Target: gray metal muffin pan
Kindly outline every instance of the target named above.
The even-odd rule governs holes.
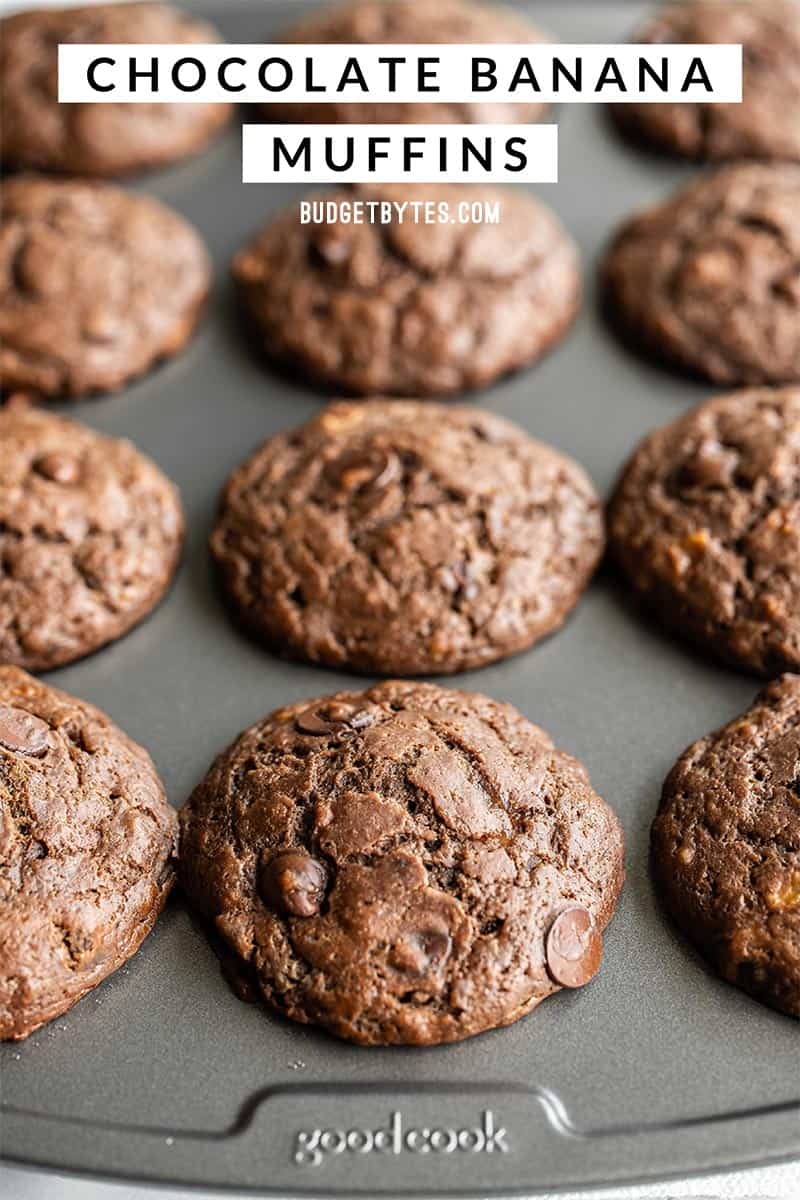
[[[596,580],[564,631],[525,655],[449,682],[511,701],[587,764],[596,788],[616,807],[627,832],[628,881],[607,938],[602,972],[585,990],[557,995],[512,1027],[445,1048],[358,1049],[240,1002],[226,985],[213,952],[179,897],[173,901],[137,957],[66,1015],[0,1055],[3,1152],[9,1160],[67,1171],[294,1196],[504,1195],[627,1182],[800,1156],[800,1026],[718,980],[664,920],[647,877],[648,831],[662,780],[683,747],[746,707],[758,683],[704,660],[641,620],[607,571]],[[106,432],[132,437],[180,485],[191,535],[175,590],[151,619],[121,642],[50,677],[54,684],[98,704],[153,753],[173,803],[179,807],[221,746],[273,706],[353,684],[346,675],[276,660],[233,628],[213,586],[205,544],[219,488],[231,468],[263,438],[311,416],[323,397],[274,373],[255,355],[237,324],[227,272],[233,251],[262,220],[300,195],[296,188],[241,185],[238,126],[204,156],[133,184],[160,196],[196,223],[213,252],[218,282],[211,310],[189,351],[119,395],[78,405],[73,415]],[[634,357],[603,327],[594,296],[595,261],[616,221],[688,177],[692,169],[638,153],[616,139],[599,107],[571,106],[560,111],[561,184],[540,189],[581,244],[587,289],[581,318],[565,343],[541,364],[470,398],[580,459],[605,493],[626,455],[646,431],[677,416],[712,390]],[[507,1135],[493,1152],[333,1152],[340,1140],[331,1134],[322,1165],[294,1163],[299,1131],[383,1129],[398,1112],[404,1129],[480,1127],[486,1110]],[[624,41],[643,6],[623,3],[552,3],[530,4],[533,14],[565,41]],[[232,41],[264,41],[297,7],[231,3],[203,6]]]

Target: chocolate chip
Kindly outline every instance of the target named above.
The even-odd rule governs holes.
[[[452,944],[450,936],[445,932],[437,930],[427,930],[418,935],[420,945],[427,958],[429,965],[438,966],[449,956]]]
[[[295,727],[299,732],[315,736],[324,736],[338,732],[344,723],[340,720],[329,720],[322,716],[318,709],[300,714],[295,721]]]
[[[289,850],[281,853],[267,862],[261,869],[259,884],[262,897],[270,907],[294,916],[311,917],[319,913],[327,881],[327,874],[323,865],[305,852]]]
[[[351,237],[329,233],[328,236],[321,235],[316,238],[313,244],[313,251],[323,263],[333,266],[339,266],[348,261],[352,254],[353,244]]]
[[[328,464],[325,470],[326,477],[332,484],[349,492],[354,492],[365,487],[382,489],[395,480],[400,474],[400,463],[396,456],[384,450],[368,447],[347,451]]]
[[[372,723],[373,717],[371,713],[365,710],[354,710],[350,705],[332,704],[325,707],[301,713],[295,720],[295,727],[300,732],[315,736],[323,736],[352,731],[358,731]]]
[[[390,956],[390,961],[394,967],[407,973],[422,975],[439,967],[449,956],[452,944],[449,934],[445,930],[428,929],[403,934],[393,945]]]
[[[62,452],[54,451],[39,457],[33,464],[36,473],[51,481],[67,485],[76,483],[80,476],[80,466],[72,456]]]
[[[44,721],[23,710],[8,706],[0,706],[0,746],[11,752],[37,758],[44,757],[49,747],[49,727]]]
[[[694,452],[681,466],[678,472],[678,487],[720,488],[728,486],[733,478],[737,466],[738,458],[736,452],[723,446],[714,439],[704,439]]]
[[[333,701],[325,705],[323,711],[326,718],[332,722],[343,723],[349,723],[354,710],[351,705],[343,702]]]
[[[547,934],[546,947],[547,968],[552,979],[563,987],[576,988],[587,984],[598,970],[602,956],[602,938],[595,928],[590,914],[580,906],[562,911],[556,918]]]
[[[113,342],[119,333],[121,324],[119,316],[108,310],[104,305],[91,310],[87,315],[83,325],[83,333],[90,341],[102,344]]]

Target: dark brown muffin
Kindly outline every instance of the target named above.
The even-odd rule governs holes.
[[[663,151],[695,159],[714,160],[744,158],[800,160],[800,6],[793,0],[689,0],[681,4],[670,3],[633,35],[634,42],[656,44],[741,44],[743,48],[743,101],[739,104],[697,103],[637,103],[614,105],[611,111],[622,131]]]
[[[455,185],[390,185],[324,195],[321,200],[448,204],[454,221],[458,203],[498,202],[502,211],[499,224],[413,222],[410,208],[402,221],[395,213],[390,224],[301,224],[296,206],[271,222],[234,260],[233,273],[242,302],[262,350],[270,357],[324,385],[354,394],[436,395],[480,387],[539,358],[565,334],[579,307],[580,283],[577,249],[553,214],[529,194],[519,190]]]
[[[580,597],[603,550],[604,536],[601,507],[590,481],[578,465],[501,418],[473,409],[400,401],[334,404],[302,427],[269,440],[233,474],[224,491],[210,546],[229,600],[245,628],[281,652],[366,673],[411,675],[450,672],[479,666],[526,648],[561,625]]]
[[[178,824],[149,755],[93,706],[44,685],[14,667],[0,667],[0,1039],[20,1039],[66,1010],[132,956],[151,929],[174,883],[171,859]]]
[[[20,665],[32,670],[47,670],[78,658],[121,636],[152,611],[166,591],[176,569],[183,541],[184,523],[178,492],[157,467],[128,442],[110,438],[49,413],[12,407],[0,410],[0,663]]]
[[[623,834],[611,809],[593,792],[585,769],[510,706],[483,697],[422,684],[386,682],[361,693],[346,692],[280,709],[245,732],[217,761],[181,813],[180,877],[188,895],[241,964],[242,972],[272,1007],[296,1021],[320,1024],[340,1037],[366,1044],[405,1043],[424,1045],[457,1040],[517,1020],[562,986],[582,987],[600,966],[603,931],[613,912],[623,879]]]
[[[779,383],[800,380],[800,165],[745,164],[724,168],[691,184],[665,203],[631,219],[621,228],[608,250],[603,271],[604,290],[611,314],[628,336],[645,350],[720,383]]]
[[[82,175],[115,176],[156,166],[184,157],[201,149],[229,118],[233,107],[226,103],[92,103],[58,104],[57,47],[62,43],[202,44],[220,40],[212,25],[168,5],[152,3],[118,4],[24,12],[0,20],[0,106],[4,116],[0,138],[0,158],[4,167],[28,168]]]
[[[493,44],[514,43],[522,45],[548,41],[546,36],[515,10],[498,5],[472,3],[468,0],[437,0],[437,4],[409,0],[360,0],[325,9],[306,17],[283,34],[282,42],[306,44]],[[465,103],[364,103],[338,102],[322,104],[264,104],[264,115],[271,120],[325,123],[433,123],[517,123],[537,121],[547,106],[537,103],[488,103],[479,99]]]
[[[661,803],[652,831],[653,867],[661,896],[674,920],[723,977],[775,1008],[800,1017],[800,698],[800,677],[787,675],[766,687],[744,715],[690,747],[676,764],[665,783]]]
[[[25,389],[58,399],[117,389],[165,358],[177,353],[193,333],[209,291],[212,269],[200,238],[184,219],[153,198],[130,194],[110,185],[27,176],[4,181],[0,233],[0,389]]]
[[[609,509],[609,534],[611,549],[648,607],[672,627],[728,661],[767,676],[800,666],[800,388],[739,392],[707,402],[643,440],[621,476]]]

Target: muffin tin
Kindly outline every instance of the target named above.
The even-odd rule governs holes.
[[[601,572],[565,629],[527,655],[444,682],[510,700],[588,765],[596,789],[614,805],[626,828],[629,878],[606,941],[604,967],[588,989],[556,995],[516,1025],[446,1048],[358,1049],[244,1004],[232,993],[206,940],[179,897],[173,901],[137,957],[62,1018],[1,1053],[3,1153],[13,1161],[68,1171],[295,1196],[525,1195],[751,1164],[800,1155],[800,1040],[797,1025],[716,978],[662,916],[647,875],[648,831],[664,775],[685,745],[747,707],[759,684],[704,660],[641,620],[611,572]],[[215,754],[241,729],[278,704],[334,690],[353,681],[341,673],[280,662],[236,631],[214,588],[205,545],[219,488],[229,471],[258,441],[311,415],[323,398],[259,362],[237,323],[227,271],[233,252],[263,219],[301,195],[296,187],[241,185],[239,128],[201,157],[130,185],[159,195],[195,223],[213,251],[218,283],[209,316],[186,353],[119,395],[74,406],[75,416],[108,433],[129,436],[156,459],[182,489],[190,530],[186,559],[174,590],[153,618],[116,645],[47,678],[101,707],[153,753],[173,803],[180,806]],[[598,313],[594,285],[596,260],[617,221],[691,176],[692,168],[642,154],[619,142],[598,106],[570,106],[559,112],[561,184],[539,189],[581,244],[587,293],[581,318],[565,343],[538,366],[470,398],[580,459],[604,493],[638,438],[710,394],[711,389],[632,356],[608,331]],[[565,42],[623,41],[645,10],[640,4],[545,0],[524,7]],[[506,1132],[492,1150],[447,1150],[452,1138],[438,1137],[439,1151],[373,1150],[358,1131],[388,1128],[395,1112],[408,1129],[470,1129],[491,1121]],[[230,3],[196,4],[233,41],[262,41],[281,28],[301,6]],[[294,1162],[300,1131],[356,1131],[347,1150],[332,1132],[320,1164]]]

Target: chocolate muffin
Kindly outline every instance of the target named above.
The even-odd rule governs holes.
[[[775,384],[800,380],[800,164],[747,164],[725,167],[694,182],[666,202],[626,222],[611,243],[603,269],[603,285],[610,313],[625,335],[645,351],[722,384]]]
[[[653,867],[659,891],[671,916],[721,976],[768,1004],[794,1016],[800,1016],[800,766],[800,676],[787,675],[766,687],[746,713],[715,733],[699,740],[685,752],[667,778],[652,832]]]
[[[116,3],[75,8],[36,10],[15,14],[0,21],[0,106],[4,115],[0,137],[0,159],[5,167],[110,177],[158,166],[194,153],[203,147],[228,120],[233,107],[227,103],[58,103],[57,47],[63,43],[203,44],[220,40],[212,25],[169,5],[153,3],[121,4]]]
[[[434,4],[420,3],[416,0],[358,0],[311,14],[285,31],[280,41],[297,44],[488,44],[537,44],[549,39],[517,11],[495,4],[479,4],[464,0],[439,0]],[[536,121],[547,107],[539,103],[489,103],[478,99],[460,104],[425,101],[418,103],[353,103],[346,100],[323,104],[272,103],[263,105],[264,116],[273,121],[329,123],[429,123],[490,123],[513,124]]]
[[[697,160],[723,160],[741,158],[800,160],[800,6],[793,0],[688,0],[666,5],[633,36],[637,44],[741,44],[743,49],[743,96],[741,104],[695,103],[631,103],[612,106],[611,112],[625,134],[660,150]]]
[[[275,1011],[361,1044],[405,1043],[423,1045],[454,1041],[517,1020],[562,987],[581,987],[600,967],[603,933],[616,904],[623,878],[623,834],[613,813],[592,789],[585,769],[507,703],[418,683],[385,682],[361,693],[345,692],[278,710],[243,733],[216,761],[181,813],[180,879],[189,897],[239,964],[242,975]]]
[[[0,389],[27,389],[52,398],[67,399],[119,388],[160,361],[179,352],[193,333],[210,290],[211,270],[207,252],[197,233],[179,215],[152,198],[130,194],[110,185],[27,176],[5,181],[0,232]]]
[[[437,395],[481,387],[539,358],[563,337],[579,309],[580,285],[577,249],[552,212],[525,191],[478,186],[409,184],[365,187],[321,196],[320,200],[341,203],[355,200],[409,205],[402,220],[395,209],[390,223],[348,223],[302,224],[296,206],[273,220],[235,257],[232,274],[259,347],[272,359],[322,385],[353,394]],[[455,215],[460,203],[498,203],[499,223],[459,223]],[[453,223],[428,224],[413,219],[411,204],[449,205]]]
[[[15,667],[0,667],[0,1040],[19,1040],[65,1011],[133,955],[151,929],[175,881],[172,863],[177,821],[149,755],[93,706],[37,681]]]
[[[702,404],[672,424],[653,433],[642,442],[622,474],[609,508],[609,536],[611,549],[647,608],[670,626],[731,663],[769,677],[800,665],[800,388],[738,392]]]
[[[48,670],[81,657],[124,634],[151,612],[166,592],[177,566],[183,542],[184,522],[178,493],[158,467],[126,441],[112,439],[50,413],[14,407],[0,409],[0,663],[20,665],[32,670]]]
[[[505,420],[472,408],[381,400],[332,405],[302,427],[270,439],[232,474],[223,493],[210,547],[232,609],[248,631],[282,653],[366,673],[414,675],[451,672],[480,666],[524,649],[559,627],[577,602],[603,552],[604,536],[601,508],[591,482],[577,464]]]

